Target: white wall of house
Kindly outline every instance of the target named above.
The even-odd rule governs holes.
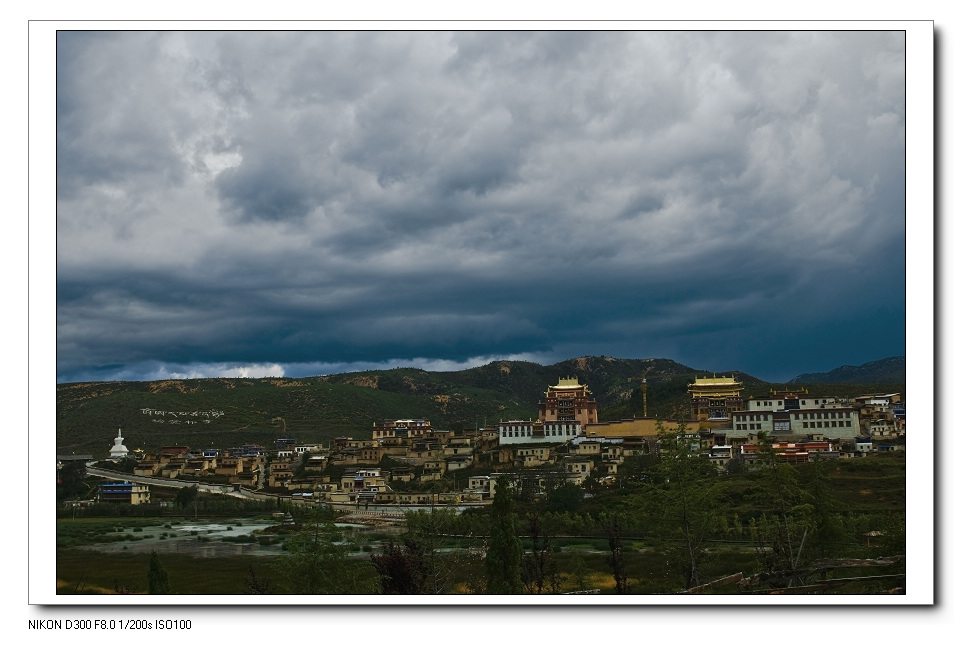
[[[502,422],[497,426],[499,445],[512,445],[537,443],[552,444],[561,444],[584,435],[580,421],[545,421],[543,428],[543,436],[534,436],[534,421],[527,421],[512,421]]]
[[[857,411],[849,407],[835,407],[831,408],[810,408],[788,411],[788,421],[776,421],[774,411],[766,412],[755,410],[736,412],[732,414],[732,430],[736,433],[744,432],[755,434],[763,431],[773,437],[784,435],[798,435],[821,434],[828,438],[836,439],[853,438],[859,435],[859,423]]]
[[[799,408],[803,410],[814,409],[819,409],[833,407],[846,407],[836,397],[798,397]],[[749,399],[747,402],[747,411],[777,411],[785,409],[785,397],[769,398]]]

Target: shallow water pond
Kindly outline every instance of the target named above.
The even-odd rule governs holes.
[[[216,557],[240,555],[255,555],[275,556],[283,554],[283,536],[271,533],[257,533],[280,523],[275,520],[251,520],[239,519],[185,521],[163,525],[132,527],[105,527],[104,532],[112,537],[111,541],[95,543],[77,547],[107,553],[177,553],[199,557]],[[336,525],[347,530],[347,534],[359,542],[376,544],[379,536],[394,534],[401,530],[396,527],[374,527],[362,524],[338,523]],[[369,553],[359,552],[358,555],[368,557]]]
[[[204,557],[212,557],[232,555],[278,555],[282,553],[282,538],[268,534],[261,536],[253,533],[277,524],[276,521],[264,520],[256,521],[240,519],[214,522],[206,521],[187,521],[165,525],[146,526],[133,528],[112,529],[121,539],[88,545],[79,548],[111,553],[123,552],[130,553],[143,553],[153,551],[160,553],[180,553]],[[234,542],[238,538],[252,541]]]

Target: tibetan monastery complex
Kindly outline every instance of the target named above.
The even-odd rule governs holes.
[[[294,439],[279,439],[273,451],[254,446],[222,450],[209,447],[197,452],[185,446],[164,448],[156,455],[145,455],[133,474],[161,482],[189,473],[193,478],[226,475],[232,485],[257,494],[300,496],[301,500],[347,503],[421,504],[431,502],[421,485],[443,480],[450,503],[484,502],[492,496],[495,478],[502,474],[540,491],[552,477],[580,485],[590,476],[610,484],[617,479],[619,466],[630,456],[657,454],[660,430],[678,430],[680,422],[645,417],[603,422],[598,421],[598,406],[587,385],[574,378],[563,378],[548,387],[538,407],[538,419],[500,421],[497,425],[459,433],[434,428],[428,419],[396,419],[375,423],[368,438],[337,437],[330,446],[298,445]],[[693,442],[700,444],[702,456],[723,469],[732,460],[751,465],[758,457],[758,437],[765,432],[772,440],[777,454],[789,463],[801,463],[817,452],[825,458],[853,457],[885,447],[884,441],[904,435],[905,407],[899,394],[872,394],[850,400],[812,396],[806,391],[771,391],[767,397],[744,399],[742,384],[731,376],[696,377],[688,386],[691,418],[682,420]],[[110,456],[121,460],[126,452],[119,432]],[[103,490],[104,499],[130,499],[130,491]]]

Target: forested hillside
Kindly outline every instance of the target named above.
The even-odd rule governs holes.
[[[226,378],[128,382],[73,383],[57,385],[57,453],[105,456],[119,427],[129,449],[154,450],[164,445],[231,447],[251,443],[272,446],[276,438],[291,437],[302,443],[328,442],[335,436],[369,437],[369,428],[385,419],[427,418],[438,428],[456,431],[494,424],[500,420],[537,418],[537,406],[549,386],[571,376],[588,385],[599,406],[602,421],[643,415],[642,378],[647,380],[648,416],[667,418],[688,407],[687,387],[696,376],[712,375],[667,359],[618,359],[604,356],[575,358],[548,366],[516,361],[497,361],[480,367],[454,372],[429,372],[412,367],[304,378]],[[866,382],[862,385],[804,385],[815,394],[852,396],[870,391],[904,391],[904,385],[896,382],[882,384]],[[785,385],[769,384],[740,371],[725,372],[745,383],[745,396],[762,396]]]

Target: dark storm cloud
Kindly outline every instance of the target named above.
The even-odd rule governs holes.
[[[219,175],[217,182],[224,209],[238,213],[241,221],[250,221],[258,219],[273,221],[300,219],[307,215],[317,204],[316,191],[313,178],[300,164],[300,160],[289,154],[265,154],[252,163],[243,162],[240,167],[227,169]]]
[[[58,38],[58,379],[159,377],[177,374],[296,374],[405,362],[450,368],[504,356],[553,361],[579,355],[664,356],[704,369],[740,369],[773,379],[904,353],[905,40],[901,33],[861,32],[523,32],[61,33]]]

